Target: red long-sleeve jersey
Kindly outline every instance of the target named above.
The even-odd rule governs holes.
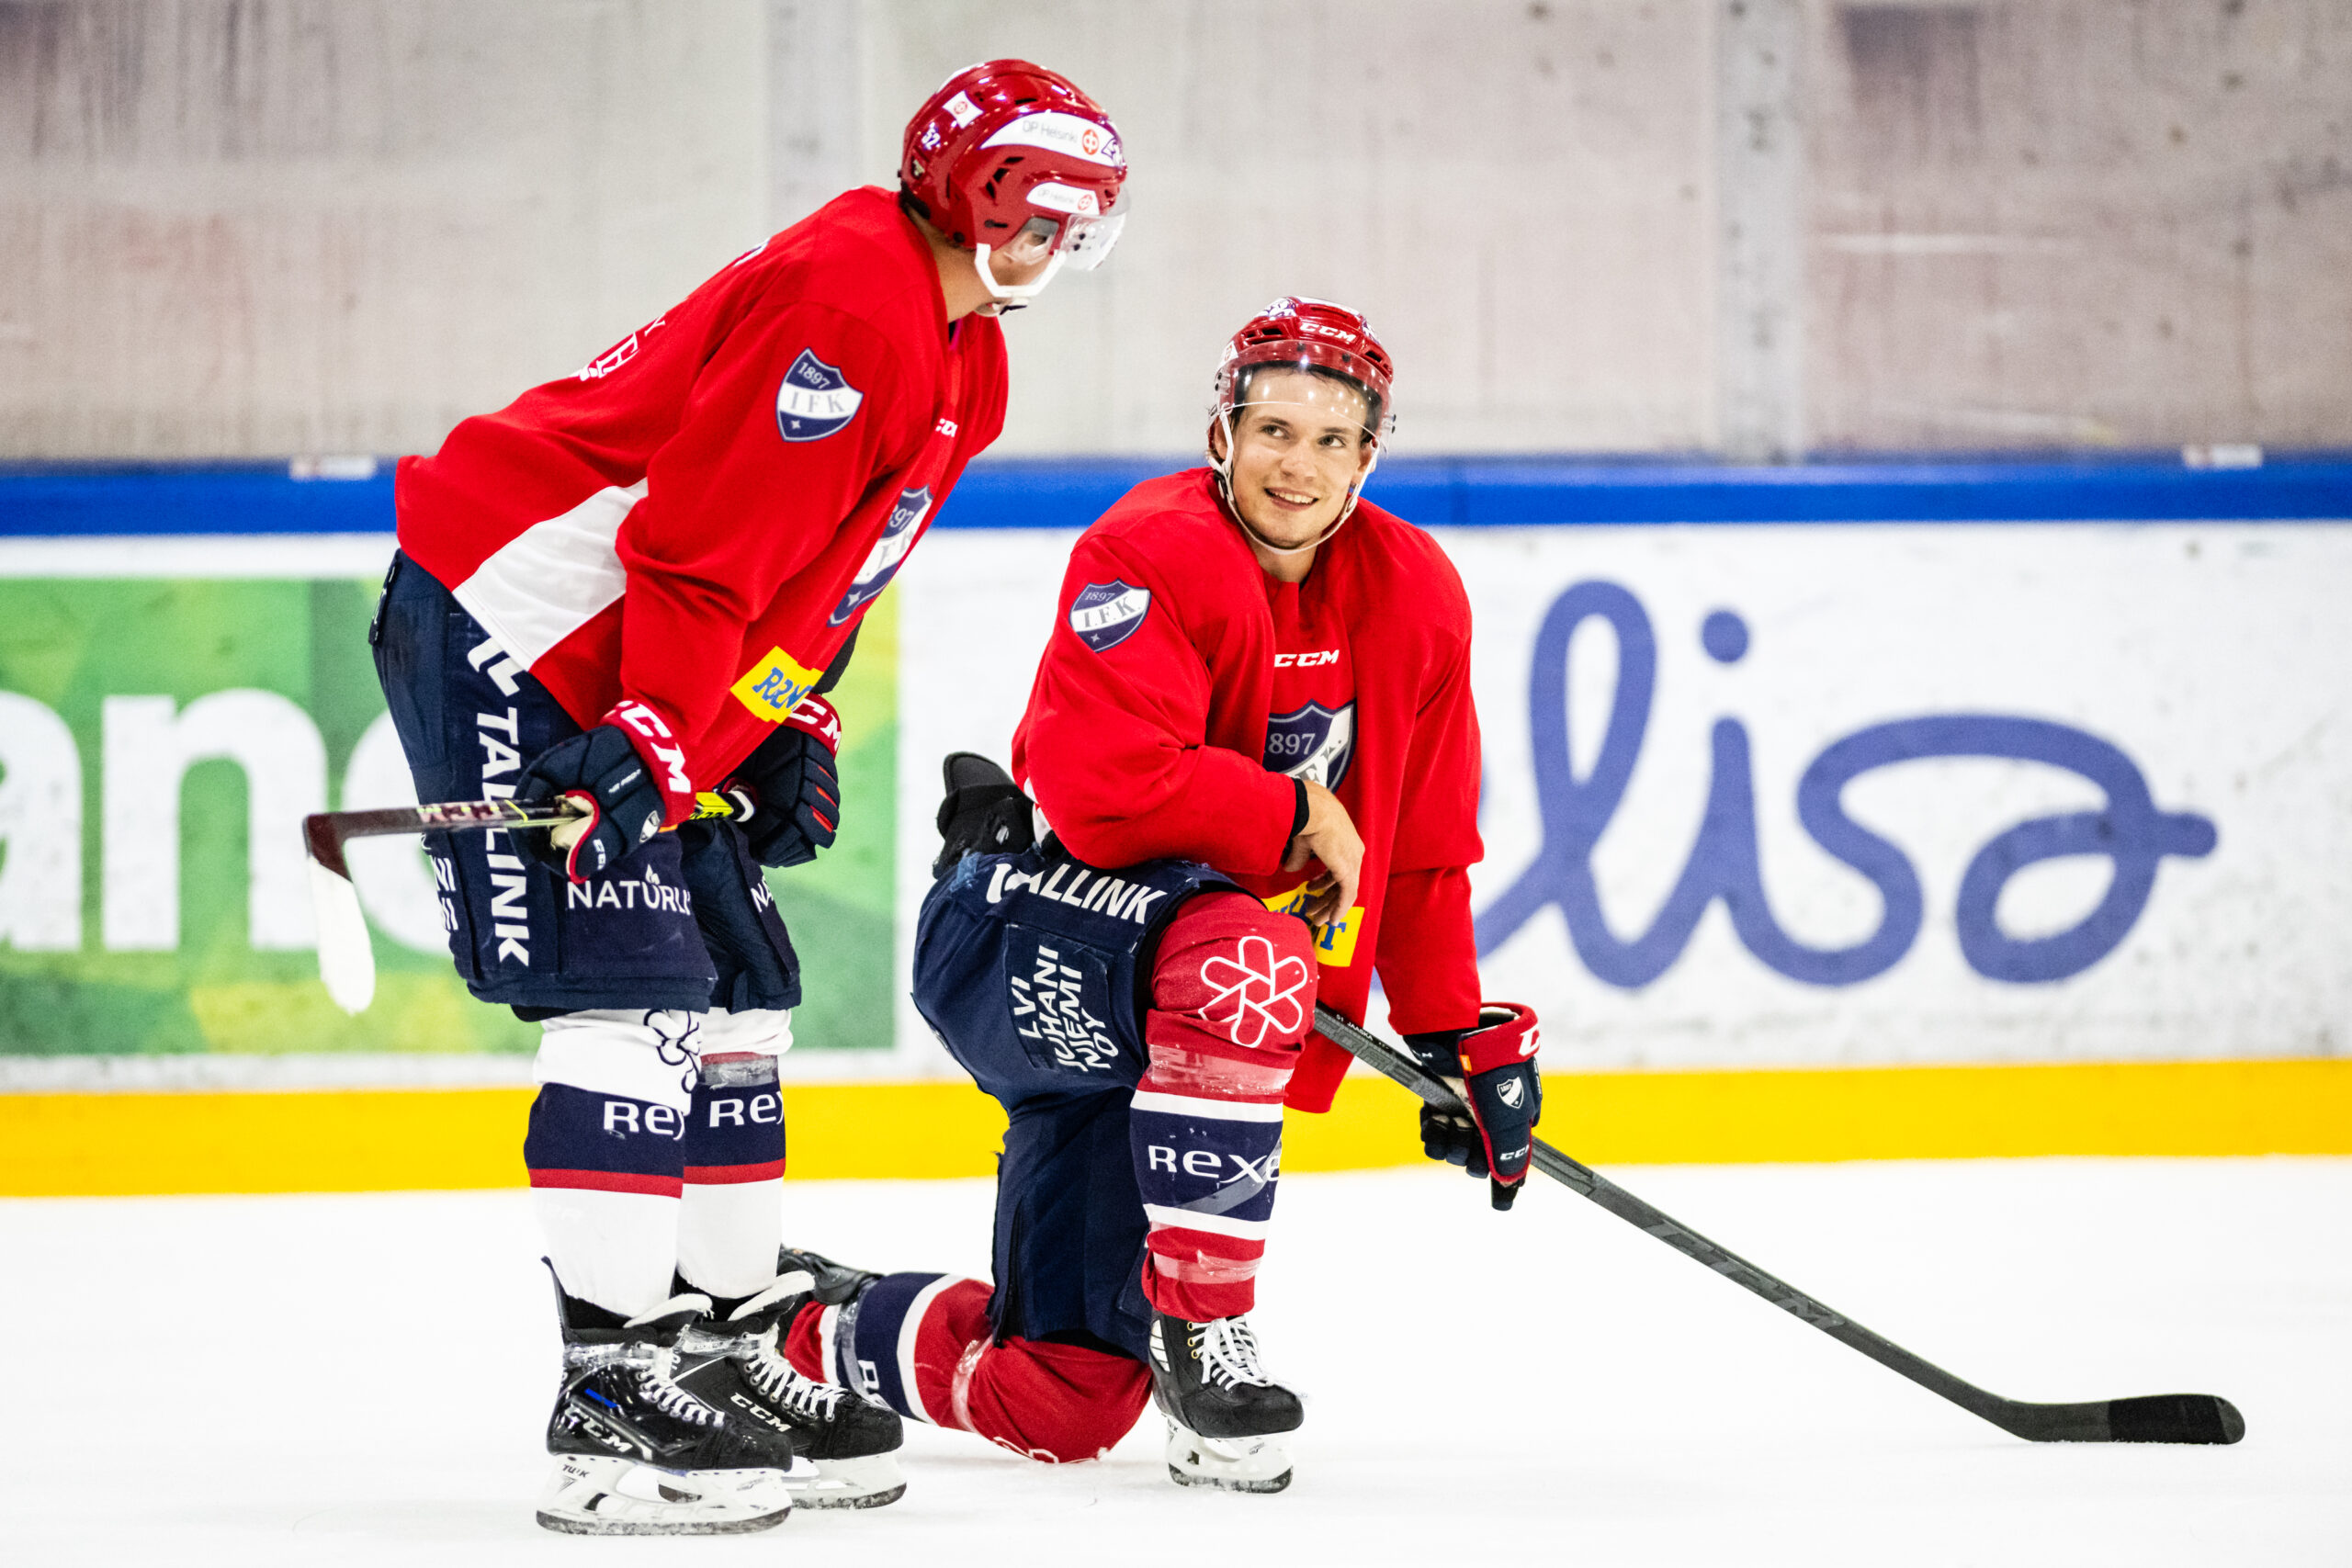
[[[585,727],[626,699],[650,705],[684,741],[694,786],[717,785],[817,682],[921,535],[968,461],[1000,434],[1007,393],[1001,330],[979,316],[949,326],[936,269],[923,236],[887,190],[854,189],[731,263],[680,303],[571,375],[531,389],[503,410],[458,423],[435,457],[404,458],[397,480],[399,543]]]
[[[1277,694],[1277,602],[1288,590],[1264,574],[1202,468],[1148,481],[1129,492],[1079,539],[1061,588],[1060,609],[1013,746],[1013,769],[1069,851],[1089,863],[1110,868],[1163,856],[1204,860],[1262,897],[1278,899],[1320,871],[1281,872],[1296,807],[1294,779],[1269,767],[1269,728]],[[1306,658],[1352,665],[1352,734],[1337,739],[1333,715],[1301,707],[1273,759],[1317,753],[1341,770],[1334,788],[1365,844],[1358,908],[1322,942],[1319,998],[1361,1022],[1376,967],[1396,1028],[1404,1032],[1474,1027],[1480,1004],[1466,869],[1483,857],[1476,822],[1481,755],[1469,676],[1470,613],[1457,572],[1430,536],[1376,506],[1363,503],[1320,552],[1284,619],[1345,640],[1345,649],[1284,651],[1286,671]],[[1291,1105],[1326,1111],[1350,1058],[1312,1034],[1288,1091]]]

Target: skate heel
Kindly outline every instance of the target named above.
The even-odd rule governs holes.
[[[616,1456],[560,1455],[537,1503],[537,1522],[549,1530],[585,1535],[711,1535],[749,1533],[775,1528],[788,1518],[794,1502],[782,1470],[743,1469],[673,1472]]]
[[[1170,1479],[1180,1484],[1251,1494],[1272,1494],[1285,1489],[1291,1483],[1293,1471],[1287,1433],[1228,1438],[1207,1438],[1170,1418],[1165,1455]]]

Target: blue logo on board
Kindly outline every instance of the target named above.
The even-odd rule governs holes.
[[[1924,922],[1923,885],[1907,852],[1848,813],[1842,797],[1849,783],[1876,769],[1929,758],[2000,758],[2039,762],[2076,773],[2104,795],[2097,809],[2028,818],[1981,845],[1961,877],[1953,920],[1962,957],[1979,976],[2016,985],[2062,982],[2100,962],[2128,936],[2152,895],[2162,861],[2210,855],[2219,835],[2207,816],[2159,808],[2139,767],[2115,744],[2075,727],[2023,716],[1960,713],[1894,719],[1861,728],[1821,750],[1798,780],[1797,818],[1818,847],[1873,885],[1883,906],[1877,931],[1847,947],[1815,947],[1779,925],[1763,886],[1747,728],[1735,717],[1713,724],[1708,795],[1689,861],[1647,931],[1621,939],[1603,913],[1592,862],[1596,846],[1626,794],[1649,722],[1658,663],[1655,628],[1637,597],[1619,583],[1590,580],[1572,586],[1553,602],[1535,637],[1530,683],[1531,745],[1543,840],[1536,860],[1476,918],[1477,951],[1488,956],[1547,908],[1558,908],[1576,952],[1595,977],[1623,989],[1644,987],[1674,964],[1710,907],[1720,900],[1741,943],[1770,969],[1794,981],[1823,987],[1853,986],[1890,970],[1910,949]],[[1996,919],[2003,887],[2028,866],[2064,857],[2104,858],[2113,873],[2100,901],[2073,927],[2050,934],[2014,936]],[[1618,647],[1618,672],[1597,758],[1583,774],[1570,761],[1568,653],[1574,631],[1589,619],[1609,626]],[[1748,626],[1735,612],[1717,610],[1702,623],[1701,645],[1720,664],[1736,663],[1749,651]]]
[[[932,507],[933,497],[929,486],[906,489],[895,504],[882,535],[869,552],[850,589],[829,618],[829,624],[839,626],[886,589],[915,542],[918,527]]]
[[[1138,630],[1148,613],[1151,598],[1150,591],[1114,580],[1111,584],[1087,584],[1073,602],[1068,616],[1071,630],[1092,650],[1101,654],[1118,645]]]
[[[1352,758],[1355,704],[1351,700],[1335,711],[1312,702],[1292,713],[1273,716],[1269,720],[1262,761],[1268,770],[1311,781],[1329,789],[1337,789]]]
[[[777,395],[776,411],[780,434],[786,442],[808,442],[832,435],[846,426],[854,416],[863,401],[864,392],[850,385],[841,369],[820,359],[808,348],[802,349],[782,379]]]

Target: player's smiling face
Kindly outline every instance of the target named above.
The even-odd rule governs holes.
[[[1343,381],[1298,369],[1269,368],[1253,374],[1246,390],[1247,401],[1236,411],[1230,482],[1235,506],[1250,527],[1269,542],[1286,548],[1308,544],[1329,528],[1373,454],[1365,428],[1366,399],[1359,389]]]

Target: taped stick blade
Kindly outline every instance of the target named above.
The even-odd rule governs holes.
[[[353,883],[312,857],[307,862],[316,919],[320,975],[333,1000],[347,1013],[357,1015],[372,1002],[376,978],[370,936]]]

